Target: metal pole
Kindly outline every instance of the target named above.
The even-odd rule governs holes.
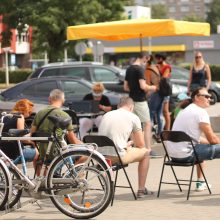
[[[143,50],[143,40],[142,42],[143,38],[142,40],[142,34],[140,34],[140,52],[144,51]]]
[[[67,63],[68,61],[67,48],[65,46],[64,51],[64,62]]]
[[[47,64],[48,62],[47,51],[45,49],[44,58],[44,63]]]
[[[152,47],[151,49],[152,45],[152,37],[148,37],[148,41],[149,53],[151,56],[152,52]]]
[[[7,75],[5,75],[6,83],[7,88],[9,85],[9,74],[8,59],[8,50],[5,50],[5,66],[6,70],[5,74]]]

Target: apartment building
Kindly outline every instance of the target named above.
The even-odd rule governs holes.
[[[136,4],[139,5],[145,5],[162,4],[166,6],[167,7],[168,17],[171,18],[180,20],[184,18],[187,15],[195,15],[198,17],[202,17],[200,18],[205,19],[209,10],[210,2],[211,4],[212,0],[136,0]]]

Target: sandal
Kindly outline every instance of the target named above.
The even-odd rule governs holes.
[[[154,192],[152,191],[147,190],[147,188],[143,189],[145,190],[138,190],[137,194],[137,198],[142,198],[148,195],[154,195]]]

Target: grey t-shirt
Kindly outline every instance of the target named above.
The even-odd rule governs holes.
[[[103,116],[101,123],[99,127],[99,135],[103,135],[108,137],[113,141],[117,148],[121,157],[125,152],[124,148],[126,148],[127,144],[127,142],[132,132],[136,132],[137,131],[142,130],[141,125],[140,119],[133,113],[126,110],[122,108],[119,109],[115,110],[114,110],[107,113]],[[102,154],[115,156],[116,155],[113,148],[111,147],[109,148],[100,148],[99,150]]]

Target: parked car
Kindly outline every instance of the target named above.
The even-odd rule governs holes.
[[[172,65],[172,75],[171,79],[172,83],[176,85],[180,85],[185,87],[185,91],[181,91],[183,92],[187,92],[187,84],[189,77],[189,70],[188,70],[184,68]],[[219,101],[220,101],[220,83],[212,81],[209,89],[209,93],[212,95],[212,104],[214,104]]]
[[[106,89],[118,92],[123,92],[123,78],[120,77],[123,75],[123,70],[114,66],[106,65],[96,62],[70,62],[68,63],[52,63],[45,65],[40,68],[36,69],[28,78],[28,79],[33,78],[37,78],[55,76],[59,76],[76,77],[83,78],[93,83],[98,82],[102,82],[105,86]]]
[[[35,103],[42,104],[48,104],[48,97],[51,90],[56,89],[60,89],[64,91],[66,100],[63,106],[69,106],[73,102],[82,100],[85,95],[91,92],[92,88],[92,83],[89,82],[83,79],[76,78],[72,77],[49,77],[45,78],[44,77],[36,79],[30,79],[22,82],[0,93],[0,101],[16,101],[20,99],[27,98]],[[122,94],[116,93],[105,89],[104,93],[109,99],[114,109],[117,105]]]

